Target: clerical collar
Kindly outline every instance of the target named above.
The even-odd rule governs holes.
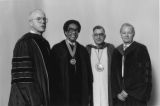
[[[130,42],[132,43],[126,44],[123,43],[123,50],[125,50],[135,41]]]
[[[30,33],[41,35],[40,33],[36,33],[35,31],[31,30],[30,29]]]
[[[74,46],[75,44],[75,42],[72,43],[72,42],[67,39],[66,40],[69,44]]]

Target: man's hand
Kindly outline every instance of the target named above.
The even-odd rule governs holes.
[[[125,91],[123,89],[121,93],[123,97],[127,98],[128,97],[128,93]]]
[[[122,101],[125,101],[128,96],[128,93],[123,90],[122,91],[122,92],[117,95],[117,98]]]

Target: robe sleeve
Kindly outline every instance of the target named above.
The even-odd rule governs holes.
[[[12,83],[11,87],[11,91],[9,101],[9,106],[41,106],[40,95],[40,89],[39,89],[37,84],[34,81],[35,74],[34,73],[34,62],[32,56],[30,54],[31,52],[28,47],[28,43],[25,41],[21,41],[16,44],[16,45],[13,52],[12,67],[11,73],[12,79],[11,83]]]
[[[152,83],[151,78],[152,80],[151,71],[152,71],[151,67],[151,63],[149,54],[147,50],[147,48],[145,48],[144,51],[144,56],[143,54],[144,58],[143,56],[144,59],[143,59],[145,74],[145,80],[147,88],[146,91],[145,95],[145,99],[148,101],[150,98],[151,91],[152,87]]]
[[[91,56],[91,46],[89,45],[87,45],[86,48],[90,56]]]
[[[149,54],[146,47],[144,45],[139,51],[138,58],[138,62],[136,67],[137,67],[136,69],[140,71],[141,71],[140,77],[142,78],[140,79],[144,79],[140,82],[136,82],[138,83],[133,86],[133,87],[137,89],[133,89],[135,90],[129,92],[129,96],[130,95],[142,101],[148,101],[150,97],[152,85],[151,80],[151,63]],[[142,82],[143,80],[143,84]]]
[[[86,58],[88,62],[88,66],[87,64],[88,68],[88,76],[89,90],[89,94],[90,98],[89,96],[89,102],[90,106],[93,106],[93,77],[91,65],[90,57],[88,51],[87,54]],[[91,50],[91,49],[90,48],[90,50]]]
[[[117,95],[120,91],[121,93],[121,84],[122,86],[121,82],[121,78],[119,77],[117,67],[119,63],[118,62],[119,60],[117,59],[120,59],[118,55],[119,54],[117,49],[114,49],[112,56],[111,67],[111,86],[112,98],[115,99],[117,98]]]

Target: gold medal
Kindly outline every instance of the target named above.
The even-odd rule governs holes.
[[[68,48],[70,54],[72,58],[70,61],[70,64],[75,65],[76,63],[75,55],[77,46],[75,43],[73,50],[71,48],[68,42],[69,41],[65,41]]]
[[[104,69],[103,65],[99,63],[98,62],[95,66],[95,67],[98,72],[102,72]]]
[[[95,52],[98,59],[98,62],[95,66],[95,67],[98,72],[102,72],[104,69],[104,68],[100,61],[101,61],[102,54],[103,52],[103,48],[101,52],[98,48],[98,50],[97,53],[95,49]]]
[[[70,61],[71,64],[74,65],[76,64],[76,59],[72,58]]]

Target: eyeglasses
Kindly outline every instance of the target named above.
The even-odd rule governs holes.
[[[68,28],[68,32],[78,32],[78,28],[74,29],[75,28]]]
[[[98,33],[100,34],[97,33],[95,34],[93,35],[95,36],[99,36],[97,35],[101,36],[104,36],[106,34],[102,33]]]
[[[43,21],[47,23],[48,21],[48,19],[44,17],[38,17],[32,20],[37,20],[38,22],[42,22]]]

